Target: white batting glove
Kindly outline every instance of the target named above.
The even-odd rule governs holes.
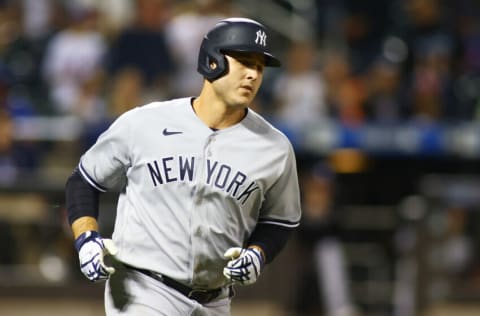
[[[104,256],[108,254],[116,256],[117,250],[111,239],[104,239],[95,231],[88,231],[81,234],[75,241],[75,248],[78,250],[81,271],[92,282],[109,279],[107,278],[116,271],[114,268],[106,265],[104,262]]]
[[[252,248],[246,248],[234,247],[229,249],[224,253],[224,257],[231,259],[223,270],[224,276],[235,284],[248,285],[255,283],[259,276],[264,263],[262,255],[258,249]]]

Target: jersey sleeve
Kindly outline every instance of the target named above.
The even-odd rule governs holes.
[[[284,161],[283,167],[280,171],[280,175],[278,179],[269,189],[266,193],[266,197],[261,210],[258,222],[260,224],[270,224],[282,226],[288,228],[294,228],[298,226],[300,221],[301,213],[300,197],[296,161],[292,146],[290,145]]]
[[[133,110],[125,113],[115,120],[109,128],[99,136],[95,144],[84,153],[80,159],[79,170],[83,178],[91,185],[102,192],[121,188],[124,184],[126,180],[126,172],[130,165],[130,150],[129,150],[132,132],[131,120]]]

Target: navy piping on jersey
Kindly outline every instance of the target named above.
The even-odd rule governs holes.
[[[258,220],[258,224],[265,224],[276,225],[289,228],[294,228],[299,226],[300,222],[293,222],[284,220],[272,219],[265,218],[261,218]]]
[[[107,190],[106,188],[99,184],[87,173],[83,167],[83,166],[80,162],[79,166],[79,170],[84,179],[91,185],[101,192],[106,192]]]

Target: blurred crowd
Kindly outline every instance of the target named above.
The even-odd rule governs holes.
[[[269,2],[303,19],[310,29],[309,36],[276,34],[274,51],[284,61],[284,68],[266,72],[263,87],[253,107],[286,132],[331,119],[350,126],[373,122],[381,124],[395,124],[411,120],[420,123],[478,120],[480,101],[480,10],[478,2],[473,0],[444,1],[440,0],[399,0],[339,1],[319,0],[303,1],[310,6],[302,9],[295,1],[278,0]],[[127,109],[152,101],[198,94],[202,80],[196,70],[198,48],[203,35],[216,21],[229,16],[245,16],[242,1],[200,0],[20,0],[0,0],[0,116],[4,121],[39,116],[73,116],[82,121],[81,148],[87,148],[112,120]],[[15,144],[9,144],[8,124],[2,124],[2,140],[0,148],[0,168],[8,169],[12,159],[6,154]],[[21,144],[20,149],[11,149],[12,153],[26,151],[31,159],[16,159],[24,168],[35,168],[39,163],[28,144]]]

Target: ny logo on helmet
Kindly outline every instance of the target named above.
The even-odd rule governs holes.
[[[256,36],[255,43],[264,46],[266,46],[266,40],[267,36],[265,32],[263,30],[259,30],[256,32]]]

